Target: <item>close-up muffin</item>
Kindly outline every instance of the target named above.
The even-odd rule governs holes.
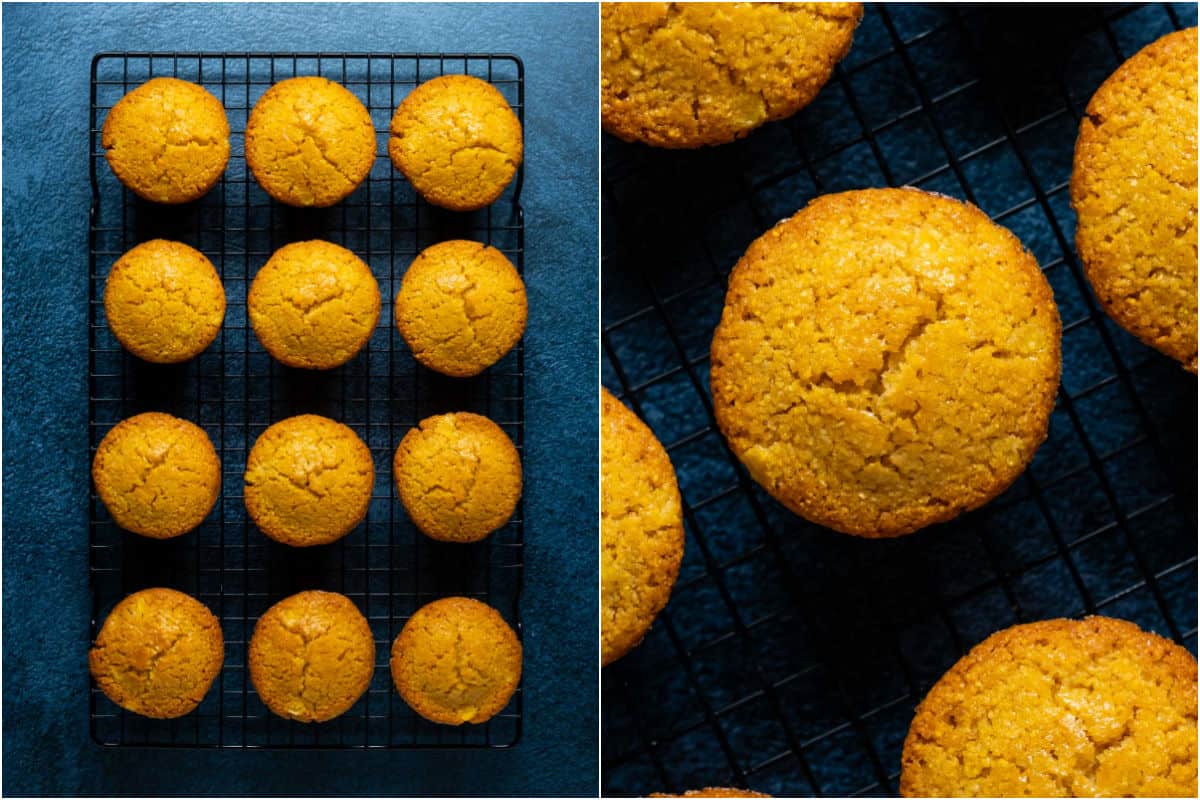
[[[684,544],[681,500],[673,467],[667,454],[647,425],[602,387],[601,450],[601,652],[605,667],[623,656],[640,642],[660,611],[665,607],[679,570]]]
[[[101,140],[107,162],[121,183],[143,199],[158,203],[177,204],[193,201],[207,193],[221,179],[230,155],[229,125],[222,102],[200,85],[173,78],[159,76],[126,93],[109,111],[102,127]]]
[[[352,601],[342,594],[324,591],[304,591],[286,598],[271,606],[257,622],[248,649],[249,677],[260,699],[275,715],[301,722],[324,722],[343,714],[367,691],[375,668],[375,642],[367,620]]]
[[[226,301],[222,282],[211,261],[201,252],[180,242],[154,239],[135,246],[114,263],[106,281],[104,295],[105,318],[111,331],[124,348],[145,361],[156,363],[177,363],[193,358],[209,346],[216,337],[224,320]]]
[[[310,369],[329,369],[342,365],[356,355],[371,337],[379,318],[381,302],[378,284],[368,265],[348,249],[327,241],[312,240],[291,243],[279,248],[255,276],[247,297],[247,315],[258,339],[271,355],[288,366]]]
[[[176,718],[190,713],[201,703],[221,669],[224,658],[224,642],[219,622],[206,606],[183,592],[165,588],[152,588],[133,593],[117,604],[105,620],[88,657],[90,672],[103,693],[120,707],[143,716],[159,719]]]
[[[92,478],[98,495],[115,522],[123,529],[149,538],[164,539],[183,535],[200,525],[215,505],[221,488],[221,463],[211,441],[203,429],[188,421],[159,412],[147,412],[125,419],[112,428],[100,442],[92,462]]]
[[[1197,372],[1197,30],[1193,28],[1167,34],[1139,51],[1105,81],[1090,100],[1079,129],[1070,188],[1072,205],[1077,214],[1076,245],[1087,276],[1102,307],[1117,323],[1144,342],[1182,363],[1190,372]]]
[[[511,440],[498,425],[486,417],[471,413],[459,412],[426,418],[405,435],[395,453],[394,472],[398,495],[411,519],[424,534],[434,539],[452,542],[470,542],[479,541],[508,522],[516,508],[522,490],[522,473],[519,453]]]
[[[464,597],[450,597],[428,603],[411,616],[393,643],[390,663],[393,680],[400,695],[411,708],[427,720],[445,725],[482,724],[501,712],[508,704],[520,681],[522,666],[522,646],[515,633],[496,610],[479,601]]]
[[[244,480],[244,500],[251,519],[265,535],[282,544],[299,547],[327,544],[345,536],[366,517],[374,482],[374,466],[370,450],[349,427],[324,417],[309,414],[291,417],[271,425],[258,437],[248,455]]]
[[[601,4],[601,108],[603,129],[623,139],[665,148],[693,148],[735,141],[767,122],[791,116],[812,101],[847,52],[863,11],[860,3],[625,3]]]
[[[1197,790],[1197,663],[1186,649],[1123,620],[1092,616],[1082,620],[1058,619],[1019,625],[995,633],[973,649],[939,680],[919,706],[904,744],[900,788],[903,796],[1002,797],[1008,796],[1195,797]]]
[[[501,92],[486,81],[467,75],[446,75],[428,81],[415,88],[399,105],[391,121],[388,151],[393,164],[409,181],[420,195],[431,204],[454,211],[468,211],[485,207],[498,199],[515,175],[523,157],[522,125]]]
[[[811,521],[842,532],[867,537],[896,536],[951,519],[996,497],[1021,474],[1046,436],[1059,382],[1061,325],[1051,290],[1035,259],[1012,234],[974,206],[946,197],[908,188],[854,191],[820,197],[754,241],[731,273],[723,313],[712,342],[711,379],[715,416],[723,434],[752,477],[787,508]]]
[[[255,104],[249,116],[245,133],[245,155],[247,164],[261,187],[277,201],[296,207],[328,207],[346,198],[366,179],[374,162],[377,144],[373,123],[368,110],[354,94],[339,84],[322,77],[308,76],[287,79],[273,85]]]
[[[500,360],[523,336],[527,319],[527,300],[523,281],[512,263],[496,248],[472,241],[452,240],[432,245],[421,252],[406,271],[395,301],[395,319],[398,330],[420,363],[438,372],[455,377],[472,377]]]

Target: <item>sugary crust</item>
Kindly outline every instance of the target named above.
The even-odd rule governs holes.
[[[726,143],[742,137],[764,123],[792,115],[812,101],[850,47],[854,31],[863,14],[860,3],[602,3],[601,8],[602,71],[601,82],[602,123],[605,130],[625,140],[669,148],[689,148]]]
[[[247,298],[247,315],[258,339],[272,356],[288,366],[311,369],[330,369],[344,364],[358,353],[374,332],[381,311],[381,297],[377,282],[367,264],[349,250],[327,241],[311,240],[288,244],[277,250],[255,276]]]
[[[106,434],[97,449],[92,464],[92,476],[98,495],[117,524],[124,529],[146,537],[162,539],[183,535],[200,525],[215,505],[221,487],[221,464],[213,445],[204,430],[191,422],[158,412],[147,412],[121,421]]]
[[[1097,299],[1115,321],[1145,343],[1180,361],[1191,373],[1197,369],[1197,30],[1193,28],[1168,34],[1137,52],[1104,82],[1089,102],[1076,144],[1070,198],[1078,217],[1076,245]]]
[[[900,786],[904,796],[1197,796],[1197,664],[1185,649],[1125,621],[1090,616],[1083,620],[1057,619],[1015,626],[992,635],[972,650],[942,677],[919,706],[904,745]]]
[[[346,535],[366,517],[374,481],[374,466],[369,448],[349,427],[319,415],[300,415],[283,420],[271,426],[257,439],[248,456],[245,477],[244,499],[250,517],[264,534],[280,543],[300,547],[331,543]]]
[[[449,725],[482,724],[504,709],[519,684],[522,667],[522,646],[515,633],[496,610],[478,601],[463,597],[451,597],[428,603],[411,617],[393,643],[390,665],[394,683],[403,700],[423,717],[433,722]]]
[[[335,718],[351,708],[369,687],[375,667],[375,643],[367,620],[349,598],[337,593],[321,591],[304,591],[286,598],[273,605],[257,622],[248,650],[249,675],[256,691],[266,706],[278,716],[302,722],[322,722]]]
[[[400,102],[391,122],[388,151],[393,164],[428,202],[450,210],[467,211],[482,208],[497,200],[513,178],[523,158],[523,142],[520,122],[499,90],[482,79],[463,75],[447,75],[422,83]]]
[[[410,347],[416,359],[429,368],[453,377],[466,377],[478,374],[508,353],[524,333],[527,317],[527,297],[522,279],[510,261],[496,248],[472,241],[452,240],[436,244],[423,250],[406,271],[395,301],[395,317],[398,330]]]
[[[913,189],[875,189],[822,196],[754,241],[731,274],[725,307],[713,340],[711,382],[717,422],[733,450],[758,482],[792,511],[812,521],[846,533],[870,537],[902,535],[981,506],[1008,487],[1024,469],[1046,435],[1060,375],[1060,321],[1050,288],[1035,260],[1013,235],[969,204]]]
[[[273,85],[256,103],[249,116],[245,134],[245,152],[247,164],[258,182],[267,193],[280,202],[298,207],[329,207],[350,195],[367,177],[374,162],[377,144],[373,123],[368,110],[354,94],[339,84],[321,77],[310,76],[287,79]]]
[[[684,544],[681,500],[673,467],[667,454],[650,429],[629,409],[602,387],[601,392],[601,496],[602,664],[606,666],[625,655],[640,642],[660,611],[665,607],[679,570]]]
[[[460,412],[426,418],[404,436],[395,454],[393,465],[398,494],[407,512],[419,529],[429,537],[443,541],[460,542],[479,541],[506,523],[515,511],[522,489],[522,474],[520,458],[515,446],[502,429],[488,418],[475,414]]]
[[[649,798],[729,798],[733,797],[750,798],[768,798],[772,796],[748,790],[722,787],[708,787],[698,790],[690,790],[680,794],[650,793]]]
[[[122,184],[144,199],[157,203],[178,204],[198,199],[215,185],[225,170],[230,150],[228,122],[221,102],[201,86],[174,78],[161,77],[152,79],[127,93],[110,110],[102,127],[101,142],[108,163]]]
[[[89,670],[105,695],[122,708],[146,717],[165,719],[180,717],[194,710],[202,701],[222,667],[224,656],[223,638],[219,622],[207,607],[188,595],[167,588],[151,588],[129,595],[114,607],[105,621],[89,654]]]
[[[111,330],[122,346],[138,357],[154,363],[178,363],[196,357],[216,338],[224,319],[226,300],[221,280],[211,261],[203,253],[180,242],[156,239],[135,246],[115,262],[106,281],[104,296],[105,317]]]

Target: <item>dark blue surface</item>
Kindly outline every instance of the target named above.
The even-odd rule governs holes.
[[[4,793],[9,794],[232,794],[569,795],[594,793],[596,785],[596,392],[596,11],[589,5],[494,6],[284,5],[267,6],[45,5],[4,8],[4,599]],[[120,50],[486,51],[516,53],[526,67],[526,279],[531,307],[526,349],[527,394],[525,582],[522,603],[526,655],[524,733],[517,748],[494,752],[275,752],[102,750],[88,740],[86,657],[89,602],[87,582],[87,212],[90,196],[87,174],[89,65],[94,52]]]

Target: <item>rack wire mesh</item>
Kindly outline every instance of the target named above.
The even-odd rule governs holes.
[[[226,644],[224,669],[198,710],[178,720],[154,721],[121,711],[93,685],[89,692],[91,736],[102,745],[210,747],[407,748],[511,747],[519,740],[522,721],[521,689],[506,710],[485,724],[448,728],[424,721],[406,706],[392,687],[388,664],[391,642],[412,612],[433,599],[453,595],[472,596],[497,608],[520,633],[523,527],[521,506],[507,526],[475,545],[446,545],[421,536],[398,503],[391,474],[391,457],[404,433],[430,414],[467,410],[489,416],[524,450],[524,360],[522,344],[476,379],[447,379],[418,366],[393,325],[391,301],[408,264],[420,250],[439,241],[462,237],[492,244],[524,271],[524,221],[520,198],[523,169],[496,204],[472,214],[447,213],[425,203],[393,168],[386,153],[389,120],[398,103],[417,84],[443,74],[467,73],[491,82],[524,120],[524,68],[518,57],[498,54],[207,53],[102,53],[92,61],[90,155],[93,198],[90,221],[90,441],[92,452],[115,422],[145,410],[165,411],[201,424],[215,444],[223,465],[223,490],[215,510],[196,531],[174,540],[152,541],[119,530],[93,491],[90,514],[90,569],[93,593],[92,638],[111,607],[128,593],[150,586],[170,586],[195,596],[220,618]],[[376,479],[367,519],[345,538],[326,547],[295,549],[274,544],[248,521],[242,498],[242,474],[248,449],[269,424],[297,413],[319,413],[347,424],[370,446],[376,465]],[[270,84],[299,75],[320,75],[341,83],[368,106],[377,134],[378,155],[368,178],[349,198],[327,210],[295,210],[271,201],[247,171],[243,148],[246,115]],[[322,237],[351,249],[371,265],[384,300],[378,327],[364,350],[344,366],[325,373],[286,368],[267,355],[247,324],[245,301],[250,279],[274,250],[287,242]],[[376,669],[369,690],[351,710],[327,723],[305,725],[272,716],[252,689],[245,666],[247,641],[258,618],[271,604],[297,591],[318,588],[349,595],[367,617],[376,641]],[[181,207],[161,207],[140,201],[123,189],[106,165],[99,137],[106,113],[125,92],[158,75],[199,82],[223,102],[231,127],[231,159],[222,181],[201,200]],[[111,263],[132,246],[155,236],[179,240],[198,248],[212,259],[224,283],[228,307],[222,333],[202,355],[181,366],[146,365],[123,351],[106,326],[102,296]]]
[[[658,151],[605,138],[602,144],[602,380],[649,423],[672,457],[683,494],[687,535],[684,562],[669,604],[639,648],[603,672],[602,790],[608,797],[736,784],[779,795],[895,795],[901,746],[917,701],[965,651],[994,631],[1021,621],[1096,613],[1127,618],[1197,651],[1196,383],[1194,377],[1123,332],[1099,311],[1075,256],[1068,183],[1077,124],[1091,94],[1119,63],[1159,35],[1196,23],[1196,5],[964,7],[880,4],[869,6],[850,53],[814,103],[794,118],[766,126],[739,143],[695,152]],[[1052,285],[1063,320],[1064,375],[1047,440],[1023,477],[1002,497],[957,521],[892,541],[866,541],[830,532],[792,516],[756,486],[732,456],[714,424],[708,382],[708,346],[722,307],[727,273],[752,239],[820,193],[906,183],[973,201],[1033,250]]]

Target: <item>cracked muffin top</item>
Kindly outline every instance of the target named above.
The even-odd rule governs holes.
[[[226,301],[222,283],[211,261],[199,251],[179,242],[156,239],[135,246],[115,262],[106,281],[104,296],[105,317],[109,327],[122,346],[138,357],[153,363],[178,363],[197,356],[216,338],[224,319]]]
[[[665,148],[690,148],[733,142],[768,121],[789,117],[812,101],[850,48],[853,33],[863,14],[860,3],[603,3],[601,7],[602,51],[601,100],[603,129],[623,139]]]
[[[374,466],[370,450],[349,427],[324,417],[310,414],[291,417],[271,425],[259,436],[248,455],[244,480],[244,499],[250,517],[265,535],[283,544],[300,547],[327,544],[345,536],[366,516],[374,483]]]
[[[179,204],[198,199],[215,185],[225,170],[230,152],[229,127],[224,108],[218,99],[200,85],[173,78],[162,77],[152,79],[123,96],[109,111],[102,128],[101,141],[109,165],[121,183],[143,199],[163,204]]]
[[[395,301],[395,317],[397,328],[419,362],[429,368],[454,377],[468,377],[478,374],[499,360],[513,348],[524,332],[527,319],[527,297],[522,279],[510,261],[496,248],[472,241],[452,240],[436,244],[423,250],[406,271]]]
[[[426,604],[409,619],[393,643],[390,664],[394,683],[403,700],[422,717],[436,723],[451,725],[484,723],[503,710],[519,685],[522,668],[522,646],[515,633],[496,610],[479,601],[464,597],[449,597]]]
[[[280,202],[297,207],[329,207],[350,195],[367,177],[375,160],[377,142],[372,120],[367,109],[355,95],[339,84],[321,77],[297,77],[275,83],[255,104],[249,116],[245,133],[245,154],[247,163],[256,180],[269,195]]]
[[[602,666],[621,658],[639,643],[668,600],[678,574],[684,546],[681,500],[670,458],[647,425],[602,386],[601,391],[601,514]]]
[[[1195,374],[1197,365],[1197,29],[1193,28],[1168,34],[1139,51],[1103,83],[1089,102],[1076,144],[1070,189],[1072,205],[1078,215],[1076,246],[1098,301],[1117,323],[1144,342],[1179,361]]]
[[[191,712],[200,704],[222,667],[224,656],[223,636],[218,620],[204,605],[186,594],[168,588],[150,588],[129,595],[114,607],[104,622],[88,657],[90,672],[104,694],[120,707],[143,716],[159,719],[177,718]]]
[[[92,476],[97,493],[114,520],[121,528],[146,537],[162,539],[183,535],[200,525],[216,503],[221,487],[221,463],[206,432],[193,423],[164,413],[148,412],[121,421],[108,432],[98,446],[92,464]]]
[[[499,90],[482,79],[464,75],[446,75],[421,84],[400,103],[391,121],[388,151],[394,165],[410,182],[418,193],[433,205],[456,211],[481,209],[498,199],[515,175],[523,156],[522,130],[519,120]]]
[[[1197,663],[1188,650],[1126,622],[1101,616],[1079,620],[1057,619],[1015,626],[991,635],[956,664],[935,685],[918,708],[904,745],[900,786],[903,796],[1000,796],[1195,797],[1197,788]]]
[[[369,687],[375,667],[375,642],[368,622],[352,601],[342,594],[323,591],[304,591],[281,600],[266,611],[256,624],[248,652],[249,675],[256,691],[266,706],[278,716],[301,722],[322,722],[335,718],[350,709]]]
[[[272,356],[288,366],[311,369],[330,369],[348,362],[369,340],[378,321],[382,304],[378,284],[367,264],[346,248],[320,239],[288,244],[277,250],[255,276],[247,298],[247,312],[251,326],[262,345]]]
[[[1007,231],[970,204],[913,189],[874,189],[822,196],[754,241],[731,273],[723,312],[711,346],[711,382],[716,419],[728,443],[756,481],[794,513],[838,531],[868,537],[899,536],[978,507],[1004,490],[1024,469],[1046,435],[1060,375],[1060,322],[1050,287],[1033,256]]]
[[[522,474],[520,457],[512,441],[498,425],[484,416],[461,412],[426,418],[404,436],[396,451],[393,465],[398,494],[408,514],[419,529],[433,539],[454,542],[472,542],[480,540],[507,523],[515,511],[522,490]]]

